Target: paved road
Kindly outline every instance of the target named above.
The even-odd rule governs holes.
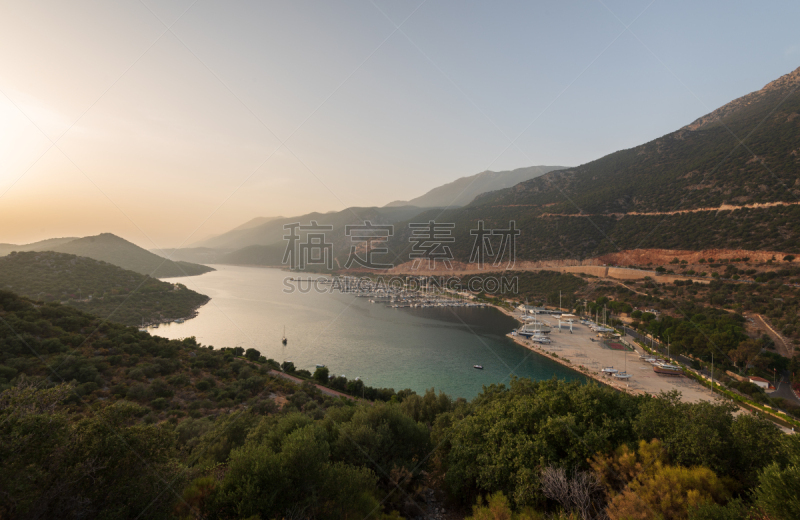
[[[791,403],[798,405],[800,405],[800,400],[796,395],[791,388],[791,384],[787,377],[786,373],[777,385],[777,389],[768,396],[773,397],[780,397],[785,399]]]
[[[767,334],[773,341],[779,354],[783,356],[791,359],[793,352],[793,346],[786,344],[786,340],[776,331],[769,324],[760,314],[752,314],[755,323],[760,324]]]

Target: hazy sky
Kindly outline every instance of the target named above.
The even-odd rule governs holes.
[[[0,3],[0,242],[24,243],[51,237],[113,232],[147,248],[183,246],[258,216],[289,215],[375,205],[415,197],[440,184],[488,169],[501,170],[538,164],[575,165],[654,139],[800,66],[800,2],[554,1],[496,2],[437,1],[198,2],[72,1]]]

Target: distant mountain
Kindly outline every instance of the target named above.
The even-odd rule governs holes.
[[[219,256],[217,263],[223,264],[238,265],[267,266],[272,267],[283,267],[282,261],[286,248],[285,244],[281,243],[267,245],[253,245],[225,254]]]
[[[219,258],[232,251],[228,249],[216,249],[204,247],[191,247],[187,248],[152,250],[149,251],[161,257],[176,261],[188,262],[200,264],[213,264],[218,263]]]
[[[269,222],[286,218],[278,216],[279,217],[256,217],[222,234],[213,235],[196,241],[190,244],[189,247],[183,248],[181,249],[188,252],[186,253],[190,255],[193,253],[188,253],[189,250],[207,248],[205,244],[213,243],[216,238],[231,232],[241,231],[258,227]],[[154,253],[161,254],[157,251],[153,250]]]
[[[109,233],[105,233],[95,236],[80,238],[47,240],[23,246],[4,244],[2,252],[6,254],[12,251],[53,251],[91,258],[109,263],[141,274],[145,274],[157,278],[191,276],[213,271],[210,267],[185,262],[166,260],[128,241]]]
[[[233,251],[253,245],[270,245],[284,242],[284,235],[288,232],[282,227],[286,224],[297,222],[306,225],[315,220],[321,225],[331,225],[335,228],[330,235],[337,248],[343,247],[345,242],[345,226],[351,224],[362,224],[367,220],[376,225],[391,224],[409,219],[421,211],[419,207],[405,206],[403,207],[371,208],[348,208],[337,212],[321,213],[312,213],[295,217],[275,219],[253,227],[242,229],[236,229],[198,244],[201,247]]]
[[[254,218],[233,229],[236,230],[248,229],[256,227],[271,221],[286,218],[279,216],[277,217],[258,217]]]
[[[114,322],[131,325],[191,317],[196,308],[210,301],[208,297],[182,286],[168,283],[94,259],[50,251],[14,253],[0,258],[0,289],[11,291],[34,300],[61,302]]]
[[[6,244],[0,244],[0,256],[4,256],[13,251],[40,251],[49,249],[77,239],[74,237],[67,237],[65,238],[56,238],[48,239],[33,243],[24,245]]]
[[[415,206],[423,208],[440,207],[456,207],[468,205],[475,197],[484,193],[510,187],[522,182],[538,177],[551,171],[567,168],[562,166],[532,166],[508,171],[495,172],[488,170],[471,176],[463,177],[451,182],[433,189],[421,196],[408,201],[396,201],[389,203],[384,207]]]
[[[507,227],[511,219],[523,230],[517,244],[517,259],[585,258],[626,249],[649,248],[697,250],[714,248],[800,252],[799,232],[800,205],[800,68],[759,90],[735,100],[676,131],[639,146],[617,152],[577,167],[555,171],[502,190],[482,194],[466,207],[444,211],[429,211],[414,218],[435,218],[443,222],[456,222],[457,243],[453,248],[459,258],[467,259],[475,238],[468,233],[482,219],[486,228]],[[394,236],[393,247],[402,248],[408,241],[407,231]]]

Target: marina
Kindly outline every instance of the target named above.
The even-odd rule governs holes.
[[[508,334],[513,340],[531,350],[549,357],[561,364],[575,369],[589,377],[622,391],[636,395],[647,394],[653,395],[674,390],[681,392],[683,400],[691,402],[714,401],[717,397],[693,380],[683,376],[683,370],[638,348],[610,327],[589,319],[573,319],[564,314],[534,314],[533,318],[522,309],[509,314],[519,321],[520,327]],[[550,333],[537,336],[529,333],[534,330],[537,322],[550,328]],[[546,338],[550,341],[544,344],[539,338]]]

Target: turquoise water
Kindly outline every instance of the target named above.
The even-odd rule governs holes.
[[[456,397],[472,398],[480,392],[483,385],[509,382],[511,375],[539,380],[553,378],[584,381],[583,376],[514,343],[504,335],[516,327],[516,320],[492,308],[389,308],[382,304],[370,304],[368,299],[340,293],[284,293],[284,280],[292,275],[282,270],[233,266],[213,266],[218,270],[199,276],[165,280],[180,283],[213,299],[200,309],[197,317],[182,324],[163,325],[150,331],[155,335],[176,339],[193,336],[205,346],[257,348],[267,358],[293,361],[297,367],[313,371],[316,364],[325,364],[332,373],[350,378],[360,377],[369,386],[400,389],[407,388],[420,392],[432,387]],[[280,344],[284,326],[289,343],[285,348]],[[484,370],[473,369],[474,364],[483,365]]]

